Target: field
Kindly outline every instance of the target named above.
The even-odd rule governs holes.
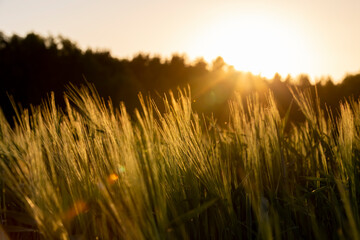
[[[360,106],[358,102],[343,102],[338,113],[333,114],[321,111],[319,100],[308,92],[303,92],[293,89],[294,99],[307,119],[298,125],[288,121],[288,114],[281,118],[272,94],[268,92],[266,104],[261,104],[256,95],[243,102],[240,96],[229,102],[230,114],[229,121],[219,125],[215,119],[193,113],[190,90],[182,90],[175,94],[169,93],[164,98],[165,112],[160,112],[151,99],[139,96],[143,107],[133,115],[129,114],[123,104],[118,107],[100,98],[92,84],[81,88],[70,86],[65,94],[66,110],[57,109],[54,96],[42,105],[18,112],[17,122],[13,128],[0,113],[1,225],[0,237],[4,239],[360,239],[360,218],[359,214],[360,182],[359,162],[360,156]]]

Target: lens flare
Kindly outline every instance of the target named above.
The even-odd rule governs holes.
[[[87,211],[89,208],[88,204],[84,201],[82,200],[78,200],[78,201],[74,203],[73,207],[69,209],[69,210],[64,213],[63,218],[66,221],[70,221],[77,216],[82,213]]]
[[[119,176],[117,174],[113,173],[109,175],[108,180],[109,184],[113,184],[114,182],[118,180]]]

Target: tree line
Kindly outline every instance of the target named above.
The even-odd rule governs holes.
[[[227,102],[236,92],[240,92],[244,99],[257,91],[260,101],[270,89],[274,94],[280,113],[284,115],[287,111],[292,101],[292,96],[289,89],[295,87],[302,89],[309,89],[314,95],[316,87],[323,108],[332,109],[335,114],[340,101],[349,98],[358,99],[360,95],[360,73],[353,75],[347,75],[342,82],[335,84],[330,78],[322,79],[315,85],[311,83],[308,76],[304,74],[294,77],[288,76],[284,78],[277,74],[271,79],[267,79],[261,76],[235,70],[232,66],[225,63],[223,59],[219,57],[209,64],[202,57],[190,63],[184,55],[175,54],[167,59],[142,53],[137,54],[131,59],[120,59],[113,57],[109,51],[95,51],[91,49],[83,50],[70,40],[62,37],[44,37],[34,33],[30,33],[23,37],[17,35],[7,36],[0,32],[0,105],[6,116],[10,119],[14,112],[9,100],[9,95],[13,96],[16,102],[27,108],[30,104],[37,105],[45,98],[50,91],[54,92],[58,105],[63,106],[62,96],[66,86],[71,82],[75,85],[83,84],[85,80],[94,84],[102,97],[106,98],[110,97],[115,106],[122,100],[130,111],[139,106],[138,95],[139,91],[156,99],[160,107],[163,94],[169,91],[190,86],[195,110],[206,115],[212,114],[222,122],[226,122],[228,114]],[[304,117],[293,103],[290,116],[292,120],[300,120]]]

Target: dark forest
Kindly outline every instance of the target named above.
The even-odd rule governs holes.
[[[205,114],[213,114],[221,122],[226,122],[228,117],[227,108],[228,101],[233,95],[235,91],[240,92],[244,98],[257,91],[261,100],[269,90],[273,92],[281,114],[285,114],[292,103],[292,96],[289,89],[296,87],[300,89],[311,89],[312,94],[316,90],[321,102],[322,107],[330,109],[336,114],[339,103],[345,99],[358,99],[360,95],[360,73],[355,75],[348,75],[337,85],[329,77],[318,80],[316,85],[312,84],[308,76],[304,74],[297,76],[281,76],[277,74],[271,79],[236,70],[219,57],[209,64],[200,58],[193,62],[189,62],[185,56],[180,54],[174,54],[171,58],[165,59],[159,56],[154,56],[144,53],[139,53],[131,59],[120,59],[113,57],[109,51],[91,50],[92,49],[82,50],[71,40],[61,37],[44,37],[34,33],[29,33],[24,38],[16,35],[8,36],[0,33],[0,105],[6,116],[10,119],[15,114],[8,96],[13,96],[17,105],[27,109],[30,104],[37,105],[51,92],[55,93],[57,104],[63,106],[63,93],[70,82],[77,86],[83,84],[87,81],[94,84],[102,97],[108,100],[109,96],[116,107],[122,100],[130,111],[139,106],[138,96],[139,92],[160,100],[168,91],[189,86],[192,94],[194,110]],[[291,108],[290,119],[298,121],[302,121],[302,116],[295,103]]]

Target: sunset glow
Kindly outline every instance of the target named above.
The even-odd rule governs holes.
[[[299,74],[299,69],[305,69],[306,55],[309,51],[301,34],[293,29],[285,23],[277,21],[266,16],[247,15],[243,16],[237,16],[225,17],[218,22],[209,24],[198,36],[198,40],[193,48],[204,53],[204,58],[210,61],[218,56],[222,56],[226,62],[234,66],[235,68],[261,75],[270,78],[277,72],[284,75],[289,74]]]
[[[276,71],[284,77],[288,74],[295,75],[302,73],[308,74],[312,79],[324,76],[331,76],[338,82],[348,73],[357,73],[360,69],[360,29],[357,25],[360,21],[360,1],[352,0],[344,1],[289,1],[275,0],[270,2],[262,0],[256,1],[243,0],[215,1],[210,0],[182,1],[177,2],[160,0],[148,1],[115,1],[103,2],[79,0],[75,2],[71,1],[50,2],[42,0],[37,0],[29,2],[17,0],[0,1],[0,30],[8,35],[13,33],[24,35],[32,31],[44,35],[61,35],[76,41],[81,48],[104,49],[111,51],[112,55],[121,58],[131,58],[140,52],[170,58],[175,52],[188,56],[190,61],[203,57],[209,63],[220,55],[228,65],[233,65],[238,71],[249,71],[271,78]]]

